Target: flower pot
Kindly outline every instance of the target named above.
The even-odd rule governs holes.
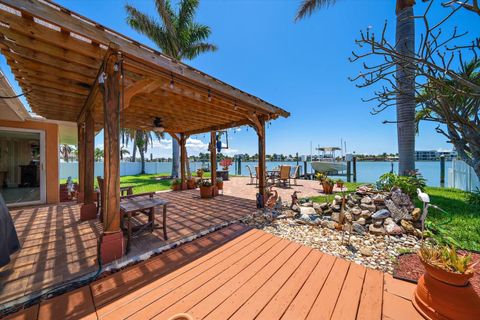
[[[324,194],[332,194],[333,192],[333,185],[328,183],[324,183],[326,182],[322,183],[323,190]]]
[[[172,185],[171,188],[173,191],[179,191],[181,189],[181,185],[179,184],[174,184],[176,185]]]
[[[480,298],[476,293],[471,285],[468,281],[474,274],[459,274],[447,271],[431,265],[421,260],[422,263],[425,267],[426,271],[424,275],[420,277],[412,299],[413,304],[419,313],[427,319],[480,319]]]
[[[223,190],[223,181],[221,182],[217,182],[216,185],[218,190]]]
[[[200,194],[201,198],[209,198],[213,197],[213,186],[200,186]]]
[[[343,189],[344,185],[343,183],[336,183],[337,188],[342,189]]]
[[[196,187],[196,181],[193,179],[191,179],[187,181],[187,188],[190,189],[195,189]]]

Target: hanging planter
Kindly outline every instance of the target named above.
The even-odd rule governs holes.
[[[446,247],[425,247],[420,248],[418,254],[421,261],[425,268],[425,274],[420,277],[412,299],[414,305],[418,312],[427,319],[480,319],[480,299],[469,282],[469,280],[474,274],[474,269],[475,263],[471,263],[471,256],[467,255],[463,256],[458,254],[454,248]]]

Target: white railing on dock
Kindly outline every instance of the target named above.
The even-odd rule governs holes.
[[[462,160],[452,160],[452,167],[448,171],[448,187],[460,189],[466,191],[473,191],[480,187],[480,182],[473,168],[468,165]]]

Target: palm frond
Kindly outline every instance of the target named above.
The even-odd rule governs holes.
[[[318,10],[318,9],[327,7],[336,3],[336,0],[304,0],[300,6],[297,12],[295,19],[295,21],[298,21],[306,17],[311,15],[314,11]]]
[[[211,52],[217,51],[217,47],[215,45],[207,43],[197,43],[185,49],[185,50],[182,54],[182,56],[190,60],[202,53]]]
[[[157,11],[163,23],[165,29],[168,36],[169,41],[169,45],[172,48],[171,53],[179,51],[178,44],[172,39],[176,39],[177,35],[176,20],[176,16],[171,6],[170,1],[166,0],[156,0],[155,3]],[[177,58],[173,54],[172,57]]]
[[[195,14],[199,4],[199,0],[182,0],[180,3],[179,7],[180,7],[178,15],[178,29],[182,29],[186,28],[188,24],[190,24],[193,20],[195,16]]]

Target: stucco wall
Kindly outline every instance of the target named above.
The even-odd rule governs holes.
[[[46,196],[46,202],[50,204],[59,202],[59,152],[58,150],[59,138],[58,134],[59,130],[57,124],[48,123],[37,121],[27,121],[21,122],[0,120],[0,127],[22,128],[36,130],[41,130],[45,132],[45,150]]]

